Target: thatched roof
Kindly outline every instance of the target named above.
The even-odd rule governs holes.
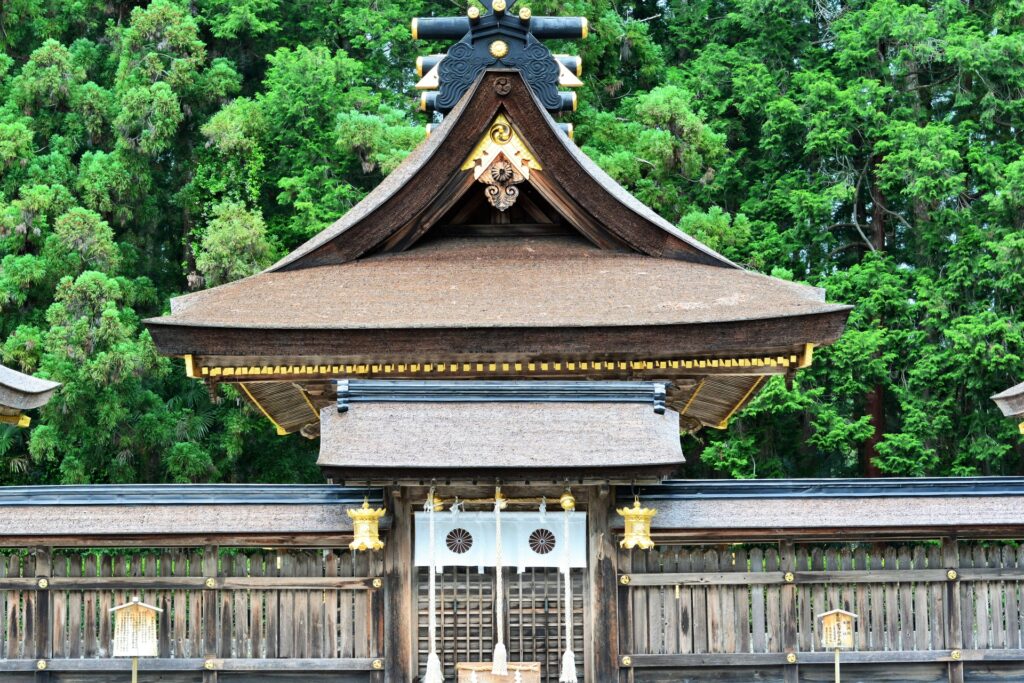
[[[1002,392],[995,394],[991,398],[997,404],[1004,415],[1008,417],[1024,417],[1024,381]]]
[[[46,404],[60,384],[28,375],[0,365],[0,407],[5,407],[16,410],[27,410],[40,407]]]
[[[624,403],[454,403],[426,402],[422,403],[359,403],[343,414],[331,405],[321,411],[321,444],[318,464],[330,478],[351,482],[391,479],[445,479],[457,474],[460,478],[492,475],[506,481],[595,477],[656,479],[684,462],[680,446],[678,414],[670,410],[658,415],[650,404]]]
[[[154,327],[172,324],[211,327],[247,327],[269,329],[363,329],[400,328],[575,327],[694,324],[806,315],[847,310],[846,306],[825,303],[823,290],[754,273],[682,261],[601,250],[578,237],[540,237],[536,238],[451,238],[438,240],[409,251],[369,257],[344,264],[261,274],[230,284],[174,299],[171,318],[153,321]]]

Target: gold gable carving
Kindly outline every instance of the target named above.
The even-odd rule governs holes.
[[[504,212],[514,204],[518,196],[516,185],[528,179],[531,171],[538,171],[542,168],[535,155],[511,125],[504,115],[499,114],[489,127],[487,131],[461,166],[461,170],[472,170],[475,179],[487,186],[485,191],[489,204]]]

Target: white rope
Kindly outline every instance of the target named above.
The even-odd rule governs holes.
[[[501,501],[500,496],[496,495],[494,511],[495,519],[495,553],[496,577],[495,588],[496,592],[495,599],[495,626],[497,635],[492,660],[492,674],[499,676],[508,676],[507,661],[507,653],[504,641],[503,567],[503,552],[501,528]]]
[[[573,629],[573,602],[571,576],[570,549],[570,519],[571,511],[567,508],[563,513],[563,539],[564,545],[562,555],[562,568],[564,584],[564,596],[565,650],[563,654],[559,683],[577,683],[578,679],[576,670],[572,639]]]
[[[429,652],[426,670],[423,680],[424,683],[443,683],[444,679],[443,669],[436,648],[436,568],[434,490],[432,487],[425,508],[428,517],[429,531],[429,550],[428,554],[429,562],[428,597],[429,605],[428,624]]]

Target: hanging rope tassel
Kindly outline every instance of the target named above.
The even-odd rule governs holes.
[[[494,513],[495,517],[495,547],[496,567],[495,624],[497,635],[492,661],[492,674],[498,676],[508,676],[507,659],[507,653],[504,641],[504,613],[503,572],[503,552],[501,526],[501,503],[500,488],[496,492]]]
[[[578,683],[572,639],[573,629],[573,603],[570,562],[570,516],[573,512],[569,509],[565,509],[563,513],[563,537],[562,570],[564,578],[565,642],[565,650],[562,657],[561,670],[559,677],[559,683]]]
[[[429,608],[428,623],[429,653],[423,683],[443,683],[444,677],[440,659],[436,651],[436,572],[434,491],[432,487],[425,508],[428,516],[429,534],[429,567],[428,592]]]

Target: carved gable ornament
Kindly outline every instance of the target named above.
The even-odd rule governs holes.
[[[505,211],[514,204],[518,196],[518,190],[515,186],[528,179],[531,170],[538,171],[541,167],[534,154],[510,124],[504,115],[499,114],[488,128],[485,134],[461,166],[461,170],[472,170],[475,179],[486,185],[485,192],[489,203],[500,211]]]

